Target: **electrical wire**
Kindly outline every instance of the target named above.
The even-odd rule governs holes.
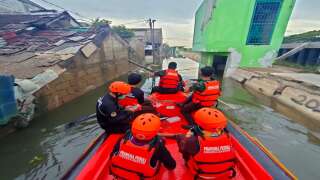
[[[74,14],[84,19],[79,19],[83,21],[90,22],[90,23],[92,22],[88,20],[84,20],[88,18],[84,16],[78,12],[71,10],[66,9],[63,7],[54,3],[50,2],[46,0],[39,0],[41,1],[48,4],[60,9],[70,12],[73,14]],[[127,25],[139,23],[146,22],[146,20],[144,19],[142,20],[131,22],[119,24],[122,25]]]
[[[46,0],[39,0],[41,1],[48,4],[60,9],[65,10],[63,11],[67,11],[82,18],[86,19],[88,18],[75,11],[66,9],[63,7],[54,3],[50,2]],[[90,22],[89,20],[88,22]]]

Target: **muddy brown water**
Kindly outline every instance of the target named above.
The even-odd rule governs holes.
[[[65,129],[65,124],[82,116],[94,113],[95,109],[95,104],[98,97],[103,95],[105,91],[104,86],[60,108],[35,119],[27,129],[21,130],[0,139],[0,180],[15,179],[58,179],[72,164],[77,159],[93,138],[97,136],[101,131],[97,125],[95,119],[80,124],[69,129]],[[238,124],[250,134],[256,137],[268,148],[291,170],[301,179],[320,179],[320,141],[315,134],[320,132],[318,128],[308,124],[308,120],[299,118],[299,122],[292,117],[294,113],[271,102],[261,96],[255,96],[236,82],[226,79],[223,84],[223,100],[232,106],[234,110],[226,110],[226,113]],[[197,73],[198,64],[190,60],[182,59],[172,59],[179,63],[180,69],[190,69],[181,73],[188,78],[194,78]],[[142,87],[147,91],[150,90],[151,81],[147,80]],[[286,114],[293,114],[289,118],[275,111],[271,106]]]

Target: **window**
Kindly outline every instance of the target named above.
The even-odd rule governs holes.
[[[281,0],[256,0],[255,8],[251,22],[250,30],[249,31],[247,41],[247,45],[269,45],[271,40],[281,7]]]

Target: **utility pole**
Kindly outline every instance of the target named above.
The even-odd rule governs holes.
[[[156,21],[156,20],[149,18],[148,22],[150,27],[150,32],[152,44],[152,52],[153,60],[153,64],[155,64],[155,44],[154,40],[155,42],[154,33],[154,24]]]

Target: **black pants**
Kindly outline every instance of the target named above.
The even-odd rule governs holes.
[[[202,108],[203,107],[199,104],[196,104],[192,102],[189,102],[185,104],[182,107],[181,112],[184,116],[187,121],[188,121],[190,125],[194,125],[194,121],[192,115],[192,113]]]

